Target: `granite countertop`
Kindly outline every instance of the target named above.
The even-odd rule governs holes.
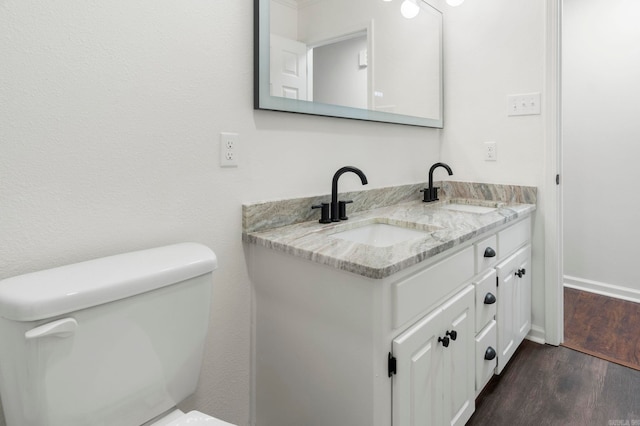
[[[371,205],[369,209],[349,213],[349,220],[322,225],[316,219],[274,227],[262,226],[253,228],[244,221],[243,241],[276,250],[370,278],[381,279],[421,262],[509,222],[530,214],[535,210],[535,187],[532,196],[522,202],[522,197],[496,197],[492,187],[491,196],[469,197],[475,193],[448,190],[453,195],[465,195],[466,197],[444,198],[434,203],[424,203],[419,200],[403,201],[381,206]],[[385,223],[425,231],[424,237],[419,237],[384,247],[379,247],[353,242],[337,237],[333,234],[372,223]],[[495,209],[483,214],[450,210],[446,206],[451,203],[490,207]],[[245,205],[242,210],[249,211],[252,205]],[[310,210],[307,202],[305,210]]]

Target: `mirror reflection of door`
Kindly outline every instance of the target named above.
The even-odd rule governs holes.
[[[271,34],[270,49],[270,85],[271,83],[270,92],[271,96],[275,96],[300,100],[309,100],[307,94],[307,46],[303,43],[273,34]]]
[[[402,14],[402,1],[360,0],[255,0],[258,7],[258,48],[256,108],[435,127],[442,128],[443,89],[442,80],[442,13],[431,2],[440,4],[440,0],[417,0],[419,13],[411,19]],[[271,43],[271,49],[266,49],[265,43]]]
[[[360,33],[337,41],[314,47],[312,51],[313,65],[313,85],[314,101],[324,103],[364,109],[368,109],[368,98],[367,93],[368,82],[367,37],[366,33]]]

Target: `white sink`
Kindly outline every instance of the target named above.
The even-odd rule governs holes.
[[[494,207],[479,206],[477,205],[452,203],[450,204],[446,204],[440,207],[443,209],[462,212],[479,214],[483,214],[492,212],[498,209]]]
[[[362,244],[370,245],[376,247],[385,247],[410,240],[424,238],[430,234],[431,232],[397,226],[384,223],[372,223],[355,228],[335,233],[329,237],[337,238]]]

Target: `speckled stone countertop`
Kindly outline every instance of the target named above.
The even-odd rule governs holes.
[[[310,205],[326,200],[326,196],[243,205],[243,241],[283,252],[370,278],[381,279],[421,262],[509,222],[530,214],[536,209],[536,188],[517,186],[456,182],[443,182],[439,202],[422,203],[418,190],[425,185],[407,185],[339,195],[341,199],[353,199],[354,203],[349,205],[349,220],[321,225],[316,218],[309,220]],[[424,231],[422,236],[385,247],[377,247],[345,240],[333,234],[373,223],[384,223]],[[483,214],[448,210],[447,204],[466,204],[495,208]],[[319,215],[319,210],[313,210],[313,216]]]

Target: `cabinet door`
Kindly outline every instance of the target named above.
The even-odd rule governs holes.
[[[442,397],[443,393],[442,387],[443,353],[438,339],[441,328],[441,309],[436,309],[393,341],[393,353],[396,358],[397,373],[393,378],[393,425],[400,426],[438,426],[443,425],[444,413]]]
[[[520,342],[524,339],[531,329],[531,266],[531,247],[527,246],[518,252],[518,271],[522,271],[521,272],[517,279],[520,305],[518,321],[518,334]]]
[[[396,358],[397,372],[393,379],[393,424],[400,426],[419,426],[464,425],[474,411],[475,381],[474,370],[475,360],[474,287],[469,285],[440,307],[425,317],[393,341],[393,353]],[[445,339],[446,344],[438,340]]]
[[[465,424],[474,412],[475,406],[475,319],[474,311],[475,301],[474,286],[469,286],[443,305],[442,317],[445,328],[444,334],[450,337],[451,341],[448,347],[441,348],[444,355],[443,377],[445,420],[443,424],[461,426]]]
[[[531,257],[531,248],[528,244],[496,267],[498,278],[498,297],[496,318],[498,330],[498,359],[496,373],[500,374],[521,342],[531,329],[531,273],[530,269]]]
[[[516,270],[518,265],[518,256],[514,254],[496,267],[498,276],[497,301],[498,305],[496,314],[498,342],[498,357],[496,374],[500,374],[507,363],[515,351],[517,344],[516,316],[520,306],[518,295]]]

